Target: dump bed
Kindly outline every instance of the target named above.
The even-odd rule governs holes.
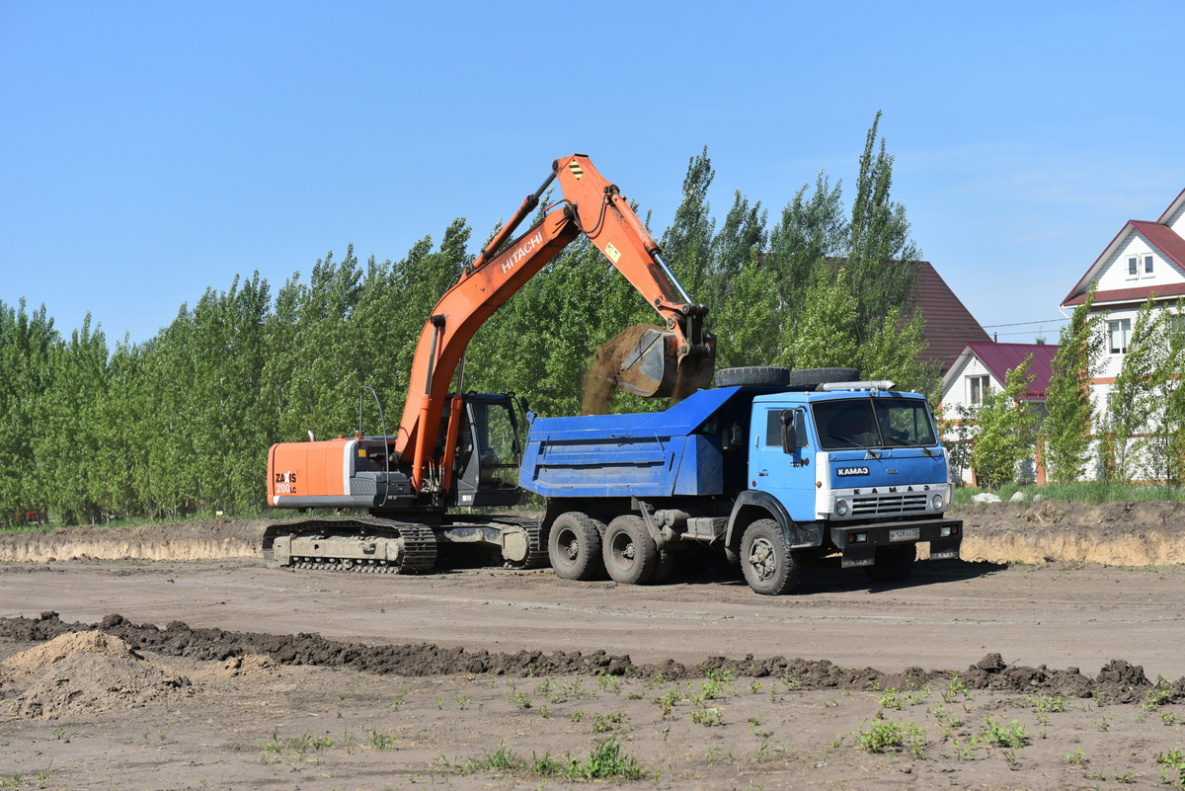
[[[644,414],[628,414],[551,418],[532,418],[520,472],[520,486],[544,497],[638,497],[703,496],[723,494],[724,483],[723,452],[720,434],[709,421],[722,413],[750,401],[743,393],[754,388],[726,387],[699,391],[664,412]]]

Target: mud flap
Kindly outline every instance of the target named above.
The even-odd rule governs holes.
[[[875,562],[876,545],[872,544],[862,544],[858,545],[849,545],[843,549],[841,564],[842,568],[864,567],[873,566]]]
[[[959,559],[960,553],[961,538],[954,540],[934,540],[930,541],[930,559],[934,560],[943,559]]]

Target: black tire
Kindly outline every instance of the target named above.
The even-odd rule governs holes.
[[[647,584],[654,585],[664,584],[670,576],[676,564],[675,553],[669,550],[658,550],[658,557],[654,571]]]
[[[871,579],[878,582],[896,582],[904,580],[911,574],[916,558],[916,544],[910,543],[884,546],[878,547],[875,555],[875,564],[864,569]]]
[[[745,531],[741,543],[740,564],[746,581],[754,592],[764,595],[779,595],[789,592],[797,585],[800,573],[800,564],[797,555],[788,548],[782,528],[772,519],[762,519],[751,523]]]
[[[603,538],[602,553],[605,568],[611,578],[619,583],[641,585],[649,581],[658,563],[658,549],[641,518],[634,515],[623,515],[611,520]]]
[[[550,562],[557,576],[566,580],[593,580],[602,570],[601,533],[601,524],[582,512],[566,512],[559,515],[552,524],[548,540],[548,553]]]
[[[715,372],[715,386],[719,387],[742,386],[786,386],[790,372],[787,368],[779,366],[747,366],[721,369]]]
[[[860,374],[858,369],[838,367],[801,369],[788,372],[787,386],[813,388],[826,383],[859,381]]]

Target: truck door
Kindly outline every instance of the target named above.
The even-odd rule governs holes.
[[[784,404],[755,403],[753,407],[749,453],[749,485],[751,489],[768,493],[776,497],[795,521],[815,521],[814,494],[813,446],[806,409]],[[799,428],[796,446],[791,454],[783,450],[782,434],[783,420],[794,421]]]

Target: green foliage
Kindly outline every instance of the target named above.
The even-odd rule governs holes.
[[[1046,392],[1047,417],[1041,430],[1045,464],[1049,480],[1056,483],[1072,483],[1083,477],[1090,454],[1090,434],[1093,417],[1093,407],[1090,388],[1091,378],[1097,374],[1103,350],[1104,337],[1100,329],[1101,319],[1096,315],[1092,316],[1095,293],[1093,286],[1084,303],[1076,308],[1069,323],[1061,330],[1057,352],[1051,364],[1051,376]]]

